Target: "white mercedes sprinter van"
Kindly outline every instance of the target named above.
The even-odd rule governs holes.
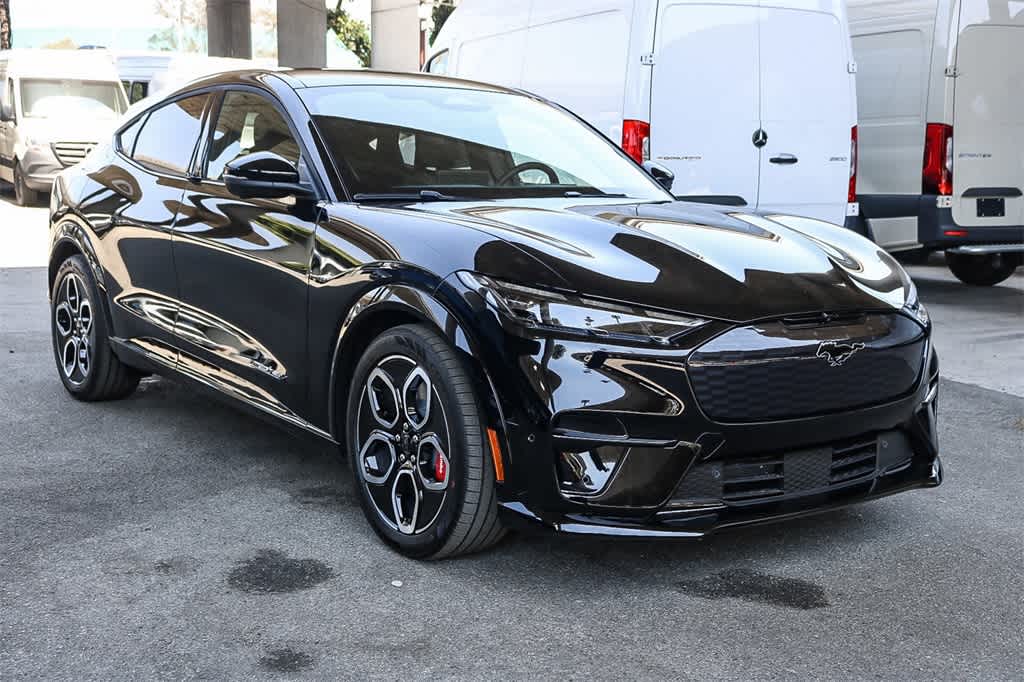
[[[1024,246],[1024,4],[1018,0],[849,0],[853,49],[859,66],[858,91],[860,152],[859,199],[864,225],[876,242],[890,250],[945,250],[949,268],[963,282],[988,286],[1008,278],[1021,263]]]
[[[127,100],[110,55],[104,50],[66,50],[17,49],[0,52],[0,83],[3,89],[0,95],[0,179],[14,185],[16,202],[21,205],[37,203],[40,191],[49,194],[55,175],[61,170],[82,160],[90,150],[112,130],[118,118],[127,108]]]
[[[675,173],[674,194],[813,217],[840,224],[857,209],[854,200],[856,127],[855,80],[844,1],[840,0],[462,0],[432,47],[424,70],[521,88],[565,106],[623,147],[637,162],[652,158]]]

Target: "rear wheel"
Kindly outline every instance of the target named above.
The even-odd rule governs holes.
[[[56,275],[51,299],[51,322],[53,347],[59,376],[67,391],[75,398],[86,401],[95,401],[122,398],[132,393],[138,384],[141,375],[135,370],[123,364],[111,350],[106,319],[101,308],[102,302],[85,259],[80,255],[74,255],[63,262]]]
[[[973,255],[960,254],[947,252],[946,257],[947,264],[951,272],[961,281],[968,284],[980,286],[992,286],[1005,280],[1013,274],[1018,264],[1015,258],[1003,254]]]
[[[38,204],[40,200],[40,193],[28,187],[25,181],[24,174],[21,168],[19,161],[16,161],[13,172],[13,180],[15,199],[16,203],[20,206],[33,206]]]
[[[494,472],[485,447],[484,421],[476,392],[462,361],[444,339],[424,325],[404,325],[386,331],[367,348],[355,371],[347,402],[348,452],[363,512],[382,539],[406,556],[435,559],[476,552],[496,543],[504,534],[498,519]]]

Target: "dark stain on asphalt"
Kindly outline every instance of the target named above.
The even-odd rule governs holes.
[[[260,658],[259,665],[262,670],[269,672],[288,673],[297,672],[311,668],[314,664],[314,658],[306,653],[285,647],[268,651],[266,655]]]
[[[330,508],[354,506],[355,502],[351,494],[342,491],[335,485],[321,485],[313,487],[304,488],[291,494],[293,500],[301,505]]]
[[[806,610],[828,607],[829,603],[826,593],[822,587],[808,581],[769,575],[746,569],[731,569],[699,579],[681,581],[676,584],[683,592],[707,599],[717,599],[732,598],[790,608]]]
[[[282,552],[274,550],[258,550],[254,557],[237,563],[228,575],[228,583],[236,589],[251,593],[287,593],[310,588],[333,577],[334,571],[325,563],[314,559],[292,559]]]

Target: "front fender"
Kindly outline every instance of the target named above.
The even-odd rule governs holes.
[[[328,408],[329,431],[340,444],[344,442],[344,426],[341,409],[346,398],[351,376],[361,354],[377,335],[391,326],[412,322],[426,324],[443,336],[459,351],[469,368],[484,410],[487,425],[497,431],[503,447],[502,457],[509,454],[504,407],[495,386],[492,369],[485,363],[477,334],[471,321],[462,319],[455,311],[463,307],[458,300],[443,300],[448,292],[439,283],[431,289],[418,288],[412,284],[394,282],[375,287],[363,293],[351,307],[340,326],[332,354]]]

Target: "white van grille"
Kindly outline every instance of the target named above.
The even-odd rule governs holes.
[[[57,142],[52,145],[54,153],[61,164],[66,167],[74,165],[82,161],[89,152],[95,147],[95,143],[77,142]]]

